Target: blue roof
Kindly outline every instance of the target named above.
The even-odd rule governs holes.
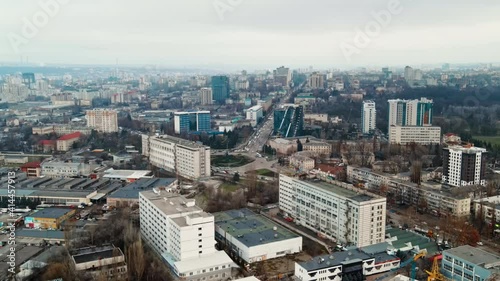
[[[16,236],[19,237],[42,238],[47,239],[57,239],[64,240],[64,231],[52,230],[45,230],[25,229],[21,229],[17,231],[16,232]]]
[[[73,209],[61,208],[46,208],[42,210],[40,210],[30,215],[30,217],[37,218],[52,218],[56,219],[61,217],[72,211],[73,211]]]

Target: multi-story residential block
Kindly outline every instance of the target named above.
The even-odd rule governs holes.
[[[194,180],[209,177],[211,173],[210,154],[210,147],[205,146],[200,143],[186,140],[166,135],[156,136],[152,136],[142,135],[142,151],[143,155],[148,156],[151,164],[155,166],[177,174],[183,177]]]
[[[362,132],[366,134],[372,131],[376,128],[376,113],[375,102],[373,101],[364,101],[363,103],[362,116]]]
[[[469,144],[465,146],[450,146],[443,149],[443,183],[453,186],[482,185],[486,184],[485,176],[486,170],[486,158],[485,156],[487,149],[475,147]]]
[[[210,111],[188,111],[184,112],[174,112],[174,128],[176,135],[184,132],[205,132],[211,130],[211,118]]]
[[[87,127],[93,128],[98,131],[107,133],[118,132],[119,128],[118,129],[118,124],[117,111],[113,110],[101,109],[95,109],[91,110],[86,110]]]
[[[215,218],[215,229],[216,233],[215,237],[219,244],[227,249],[231,249],[233,253],[247,263],[252,263],[262,261],[300,252],[302,249],[302,237],[284,228],[272,221],[247,209],[242,209],[238,210],[231,210],[214,214]]]
[[[209,105],[213,104],[213,96],[212,89],[210,88],[201,88],[200,91],[200,99],[201,105]]]
[[[363,247],[384,241],[385,237],[386,198],[361,190],[340,182],[329,183],[318,180],[302,180],[281,174],[279,180],[279,207],[298,224],[315,231],[319,235],[339,242]]]
[[[482,216],[484,220],[488,223],[496,223],[500,222],[500,195],[495,195],[497,196],[493,196],[485,198],[477,199],[473,201],[473,207],[476,218]],[[500,232],[497,228],[495,231],[498,233]]]
[[[139,207],[141,224],[140,228],[143,239],[159,254],[168,262],[176,276],[185,280],[225,280],[231,277],[231,268],[235,265],[224,251],[216,251],[215,246],[215,235],[214,216],[203,211],[200,207],[196,206],[194,199],[187,199],[181,195],[163,191],[159,189],[139,193]]]
[[[401,126],[393,125],[389,127],[389,142],[392,144],[398,144],[405,145],[411,143],[422,144],[420,145],[441,144],[441,128],[434,126]]]
[[[230,88],[229,81],[229,77],[225,76],[213,76],[211,82],[212,91],[213,99],[216,103],[225,103],[226,99],[230,98],[229,97]]]
[[[433,110],[432,112],[433,105],[433,101],[425,98],[421,98],[420,100],[404,100],[398,99],[392,100],[388,100],[389,106],[389,127],[393,125],[404,126],[432,126]]]
[[[25,163],[25,164],[21,166],[21,171],[25,173],[26,173],[27,177],[31,178],[35,178],[40,177],[41,173],[41,169],[40,162],[28,162],[30,163]]]
[[[325,82],[324,75],[320,73],[316,72],[310,75],[308,81],[308,87],[312,89],[324,89]]]
[[[86,274],[95,279],[102,278],[103,275],[107,280],[112,280],[115,278],[119,280],[128,280],[128,270],[124,255],[120,248],[110,245],[105,245],[100,247],[90,247],[77,249],[71,252],[71,257],[72,265],[77,272],[84,274]]]
[[[420,185],[399,179],[396,176],[373,171],[371,169],[358,167],[350,165],[347,168],[347,178],[349,182],[361,184],[368,190],[380,190],[382,186],[387,188],[387,192],[392,194],[392,199],[399,203],[402,203],[419,207],[422,211],[426,211],[438,216],[454,216],[461,217],[470,215],[471,200],[473,191],[468,189],[456,189],[454,190],[444,189],[439,186],[422,182]]]
[[[78,142],[81,136],[81,133],[79,132],[75,132],[75,133],[64,135],[57,139],[56,143],[56,147],[58,151],[67,151],[71,150],[74,143]]]
[[[251,107],[246,110],[246,119],[250,121],[253,126],[256,126],[258,122],[263,116],[263,109],[261,105],[256,105],[252,107]]]
[[[283,66],[282,66],[273,71],[273,76],[275,83],[279,84],[284,87],[288,87],[292,80],[292,73],[290,69]]]
[[[441,264],[441,272],[448,278],[459,281],[466,280],[481,281],[494,280],[498,280],[497,278],[493,279],[488,279],[494,274],[499,277],[500,271],[500,256],[490,253],[478,248],[466,245],[443,251],[443,256]]]

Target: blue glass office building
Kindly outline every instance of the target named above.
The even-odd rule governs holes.
[[[174,125],[175,133],[179,134],[185,132],[205,132],[211,130],[211,116],[209,111],[188,111],[186,112],[176,112],[174,115]]]
[[[216,103],[221,104],[225,103],[225,100],[230,97],[229,96],[230,90],[229,77],[225,76],[213,76],[211,82],[213,99]]]

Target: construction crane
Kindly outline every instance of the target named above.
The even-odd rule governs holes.
[[[443,274],[440,273],[439,268],[438,259],[436,256],[433,261],[432,267],[431,271],[426,270],[426,272],[428,275],[427,281],[447,281]]]
[[[414,275],[416,275],[416,261],[421,258],[425,257],[426,253],[425,251],[421,251],[412,258],[407,260],[407,261],[401,263],[399,267],[400,268],[398,268],[391,270],[384,275],[374,280],[375,281],[379,281],[386,280],[387,277],[392,274],[393,271],[398,270],[405,267],[409,264],[412,264],[412,275],[411,273],[413,280],[411,281],[415,280]]]

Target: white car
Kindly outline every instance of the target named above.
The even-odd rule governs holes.
[[[478,246],[483,246],[484,244],[480,241],[478,242],[477,243]]]

